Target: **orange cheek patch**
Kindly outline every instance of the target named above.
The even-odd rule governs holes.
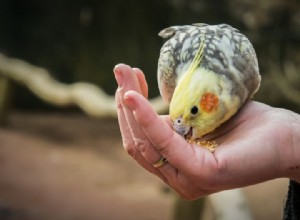
[[[200,106],[203,111],[208,112],[208,113],[213,111],[217,109],[219,100],[218,101],[218,97],[213,93],[205,93],[202,97],[200,102]]]

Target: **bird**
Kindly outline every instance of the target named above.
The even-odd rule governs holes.
[[[210,25],[202,23],[195,23],[197,24],[172,26],[164,29],[158,33],[159,37],[168,38],[161,48],[158,63],[157,73],[158,85],[161,96],[169,105],[169,114],[174,130],[190,142],[193,143],[210,133],[227,121],[241,109],[248,100],[250,100],[260,87],[261,77],[259,70],[258,62],[255,50],[249,39],[237,29],[227,24]],[[218,145],[205,140],[199,143],[209,148],[214,148]]]

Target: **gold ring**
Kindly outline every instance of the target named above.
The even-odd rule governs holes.
[[[158,161],[152,164],[154,166],[152,167],[158,168],[162,167],[164,164],[168,162],[166,158],[162,157],[158,160]]]

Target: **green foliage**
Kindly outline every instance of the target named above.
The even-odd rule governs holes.
[[[227,23],[239,29],[248,36],[253,43],[257,52],[262,74],[266,76],[269,69],[269,59],[274,57],[274,51],[278,51],[277,62],[281,68],[286,60],[296,62],[300,66],[300,56],[294,51],[299,51],[300,41],[300,3],[296,0],[287,1],[273,0],[260,1],[232,0],[199,1],[189,0],[156,0],[150,1],[128,0],[99,1],[95,0],[26,0],[1,0],[0,15],[0,51],[11,57],[17,57],[46,68],[52,72],[55,78],[66,83],[85,81],[95,83],[109,93],[113,94],[116,87],[112,72],[113,67],[120,62],[141,68],[145,73],[149,84],[151,97],[158,95],[156,76],[157,62],[160,48],[164,41],[157,36],[158,31],[168,26],[188,24],[201,22],[210,24]],[[17,86],[15,104],[28,107],[37,105],[41,108],[41,102],[23,88]],[[265,89],[263,95],[258,97],[262,101],[267,102]],[[282,98],[273,105],[286,105]],[[299,89],[298,82],[295,88]]]

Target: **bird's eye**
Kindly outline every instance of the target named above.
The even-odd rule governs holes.
[[[191,109],[191,113],[192,115],[196,115],[198,112],[198,107],[197,106],[193,106]]]

